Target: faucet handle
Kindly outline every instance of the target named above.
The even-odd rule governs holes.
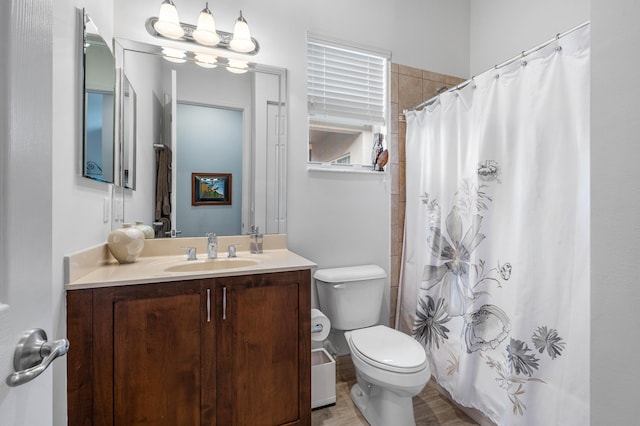
[[[179,230],[173,229],[170,230],[172,231],[166,232],[165,231],[165,235],[167,235],[171,237],[172,238],[176,238],[178,234],[179,234],[183,233]]]
[[[185,247],[186,251],[187,260],[190,261],[197,260],[196,249],[196,247]]]

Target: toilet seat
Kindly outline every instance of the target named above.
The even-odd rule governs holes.
[[[427,364],[426,353],[422,346],[415,340],[406,334],[382,325],[355,330],[348,333],[352,348],[362,360],[378,368],[392,372],[405,373],[413,373],[423,370]]]

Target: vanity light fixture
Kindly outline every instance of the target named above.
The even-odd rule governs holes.
[[[199,43],[206,46],[215,46],[221,41],[216,31],[214,18],[208,7],[208,1],[199,16],[197,28],[192,33],[193,38]]]
[[[204,46],[230,50],[235,52],[252,55],[258,54],[259,45],[256,39],[252,38],[248,24],[241,11],[234,27],[234,33],[225,32],[216,29],[213,15],[208,7],[208,1],[199,15],[197,26],[190,25],[179,21],[177,9],[172,0],[163,0],[160,10],[159,17],[151,17],[147,19],[146,26],[147,32],[155,37],[194,43]]]
[[[180,24],[177,9],[172,0],[163,0],[160,10],[159,17],[153,25],[154,28],[157,32],[165,37],[172,39],[179,39],[184,36],[184,31]]]
[[[247,22],[240,11],[240,15],[235,24],[234,29],[233,38],[230,42],[230,46],[232,50],[243,53],[251,52],[256,47],[251,38],[249,27]]]

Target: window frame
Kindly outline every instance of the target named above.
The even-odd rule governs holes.
[[[319,113],[310,107],[311,97],[309,88],[310,82],[310,71],[309,56],[307,60],[307,142],[308,152],[312,152],[310,134],[313,129],[313,122],[322,122],[330,125],[350,127],[352,126],[371,127],[371,134],[381,133],[386,137],[383,146],[386,148],[390,129],[390,79],[391,53],[387,51],[308,32],[307,37],[307,54],[309,55],[310,43],[323,45],[330,49],[337,49],[352,52],[356,55],[363,55],[372,56],[382,61],[381,73],[382,81],[382,106],[381,121],[371,120],[349,116],[344,116],[337,113],[325,114]],[[334,161],[321,162],[313,161],[307,156],[307,170],[318,170],[364,172],[370,172],[374,170],[374,165],[372,161],[364,164],[358,163],[341,164]],[[370,148],[372,152],[374,143],[372,139]],[[366,150],[366,144],[363,140],[362,148]]]

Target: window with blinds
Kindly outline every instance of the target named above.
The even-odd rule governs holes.
[[[309,127],[309,162],[316,163],[342,165],[372,165],[372,152],[375,133],[384,133],[387,101],[388,73],[388,54],[379,53],[313,37],[308,37],[307,80],[307,88]]]

